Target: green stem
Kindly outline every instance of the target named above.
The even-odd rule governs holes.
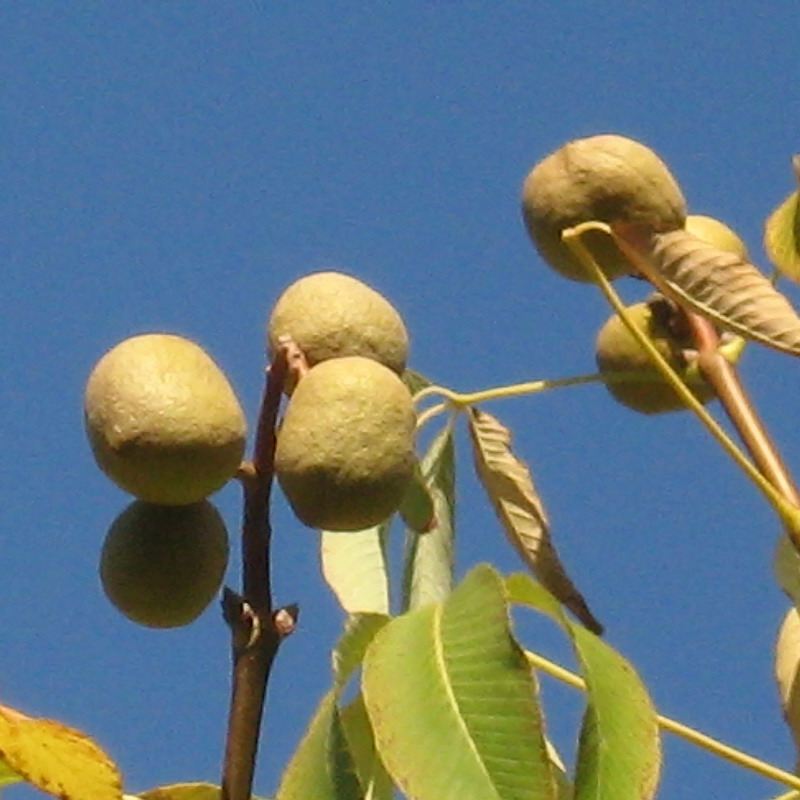
[[[491,400],[510,398],[539,393],[547,390],[589,383],[603,382],[606,378],[598,373],[554,380],[540,380],[509,385],[468,393],[459,393],[441,386],[430,386],[418,393],[415,397],[415,403],[432,395],[439,395],[448,399],[452,405],[462,408]]]
[[[657,715],[657,722],[660,728],[673,734],[715,755],[784,785],[800,791],[800,777],[772,765],[764,761],[723,743],[684,724],[662,715]],[[578,675],[536,653],[525,651],[526,658],[531,666],[580,691],[586,692],[586,682]]]
[[[585,245],[580,239],[581,234],[589,230],[602,230],[613,235],[611,229],[603,223],[589,222],[563,232],[563,239],[576,256],[592,274],[609,303],[640,345],[649,355],[666,380],[717,441],[723,449],[762,493],[779,515],[786,526],[793,530],[800,530],[800,508],[787,501],[779,490],[774,487],[749,460],[716,420],[697,399],[666,360],[656,349],[644,332],[633,322],[623,303]]]

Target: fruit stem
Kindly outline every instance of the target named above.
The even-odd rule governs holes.
[[[293,606],[273,611],[270,562],[271,525],[269,515],[269,504],[274,474],[275,431],[288,365],[297,361],[296,345],[288,341],[280,346],[269,369],[261,405],[252,461],[243,464],[238,476],[243,488],[242,557],[242,596],[226,589],[223,599],[223,615],[231,630],[232,646],[232,687],[222,779],[222,800],[250,800],[267,685],[274,660],[282,640],[293,630],[297,617],[297,608]]]
[[[684,724],[659,714],[656,718],[660,728],[737,765],[755,772],[765,777],[795,789],[800,789],[800,778],[771,764],[723,743]],[[586,691],[585,681],[578,675],[536,653],[525,650],[525,656],[530,666],[548,674],[560,681],[581,691]]]
[[[613,236],[627,257],[637,266],[642,260],[636,252],[605,223],[587,222],[566,230],[562,234],[563,239],[587,270],[591,272],[607,300],[639,344],[649,355],[651,359],[686,405],[691,409],[724,450],[763,494],[789,530],[800,530],[800,509],[786,498],[758,469],[727,434],[713,416],[706,410],[641,329],[634,323],[621,300],[581,239],[581,235],[590,230],[601,230]],[[651,270],[642,273],[649,278]]]

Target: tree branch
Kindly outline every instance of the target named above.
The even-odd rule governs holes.
[[[250,800],[266,691],[272,665],[282,640],[293,631],[299,613],[296,605],[273,610],[270,549],[271,537],[269,506],[273,481],[277,418],[288,369],[296,369],[302,355],[290,340],[281,345],[269,369],[261,406],[252,461],[243,463],[238,476],[243,488],[242,559],[242,596],[226,588],[223,597],[223,615],[232,632],[232,689],[222,779],[222,800]]]

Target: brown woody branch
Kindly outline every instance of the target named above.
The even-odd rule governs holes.
[[[243,463],[238,476],[244,492],[242,534],[242,595],[226,588],[223,597],[223,615],[232,632],[232,689],[222,779],[222,800],[249,800],[251,796],[266,690],[272,666],[282,640],[293,631],[298,615],[297,605],[273,610],[270,549],[271,537],[269,506],[273,481],[277,421],[284,386],[289,370],[301,375],[306,365],[302,354],[290,339],[281,344],[269,369],[261,406],[252,461]]]

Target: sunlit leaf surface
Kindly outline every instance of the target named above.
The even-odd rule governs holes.
[[[413,800],[552,800],[556,793],[555,782],[543,734],[535,681],[525,658],[511,634],[502,580],[489,566],[481,566],[474,569],[443,603],[423,606],[391,621],[375,637],[364,660],[363,694],[381,756],[395,783]]]

